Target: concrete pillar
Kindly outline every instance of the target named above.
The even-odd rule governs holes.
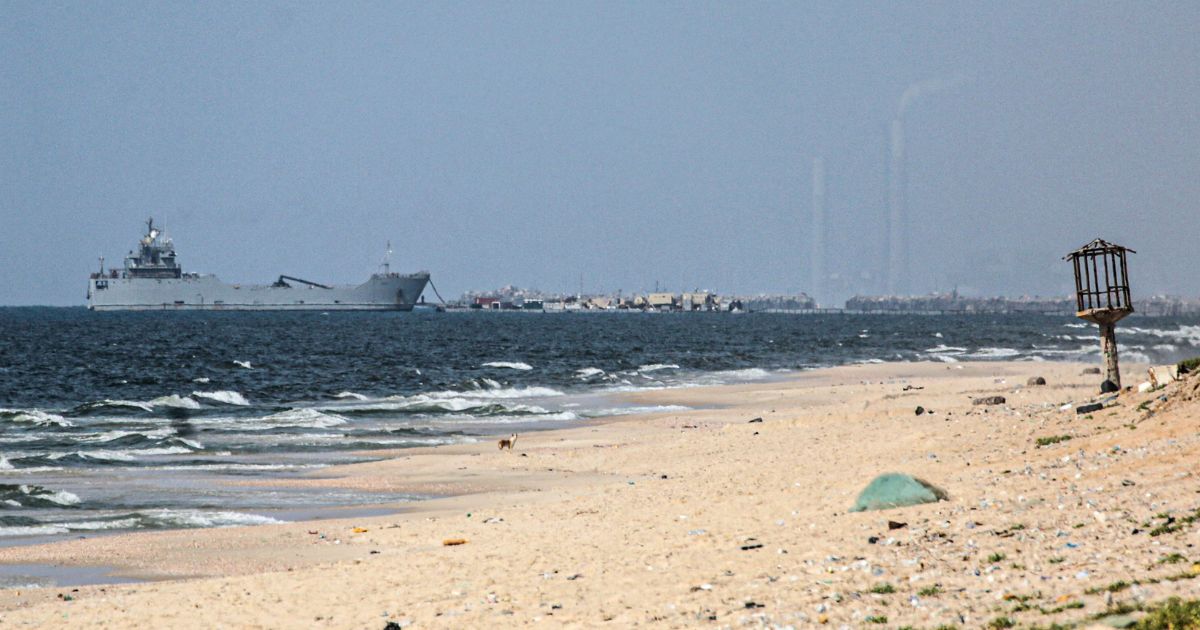
[[[1118,347],[1115,332],[1115,323],[1109,322],[1103,322],[1099,324],[1100,329],[1102,354],[1105,364],[1104,371],[1105,381],[1102,385],[1102,391],[1116,391],[1120,389],[1121,383],[1118,360]]]

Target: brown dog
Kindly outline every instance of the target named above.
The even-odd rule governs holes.
[[[519,434],[513,433],[507,438],[503,438],[499,440],[498,444],[499,450],[503,450],[506,448],[511,451],[515,445]]]

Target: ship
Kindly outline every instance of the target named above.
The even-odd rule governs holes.
[[[281,274],[274,283],[267,285],[226,284],[211,274],[185,273],[178,262],[173,241],[157,228],[152,218],[147,221],[147,232],[125,259],[123,269],[104,270],[104,259],[100,258],[100,270],[90,275],[87,294],[87,307],[95,311],[192,311],[251,310],[274,311],[338,310],[355,311],[411,311],[419,302],[430,277],[427,271],[401,275],[390,270],[390,246],[379,273],[373,273],[363,284],[332,286]]]

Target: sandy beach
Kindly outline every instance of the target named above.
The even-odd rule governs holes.
[[[1085,621],[1116,607],[1200,594],[1196,470],[1200,454],[1198,377],[1148,393],[1124,392],[1104,410],[1078,415],[1074,407],[1096,399],[1097,378],[1076,363],[863,364],[804,373],[773,383],[637,392],[636,402],[687,405],[695,411],[595,421],[571,429],[522,434],[514,452],[498,452],[494,441],[383,453],[386,460],[320,471],[320,475],[287,483],[446,495],[398,507],[396,514],[248,527],[127,534],[0,549],[0,563],[98,567],[135,583],[0,590],[0,623],[7,627],[307,628],[462,627],[728,627],[748,625],[859,627],[983,627],[1005,617],[1023,626]],[[875,476],[890,471],[914,475],[945,489],[947,501],[880,511],[848,512],[858,494]],[[1144,381],[1145,366],[1129,365],[1125,385]],[[972,399],[1003,395],[1003,404],[977,405]],[[1037,375],[1048,384],[1026,386]]]

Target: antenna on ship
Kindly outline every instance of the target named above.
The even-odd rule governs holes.
[[[383,271],[385,275],[390,273],[390,260],[393,250],[389,239],[387,243],[385,256],[382,265]]]

